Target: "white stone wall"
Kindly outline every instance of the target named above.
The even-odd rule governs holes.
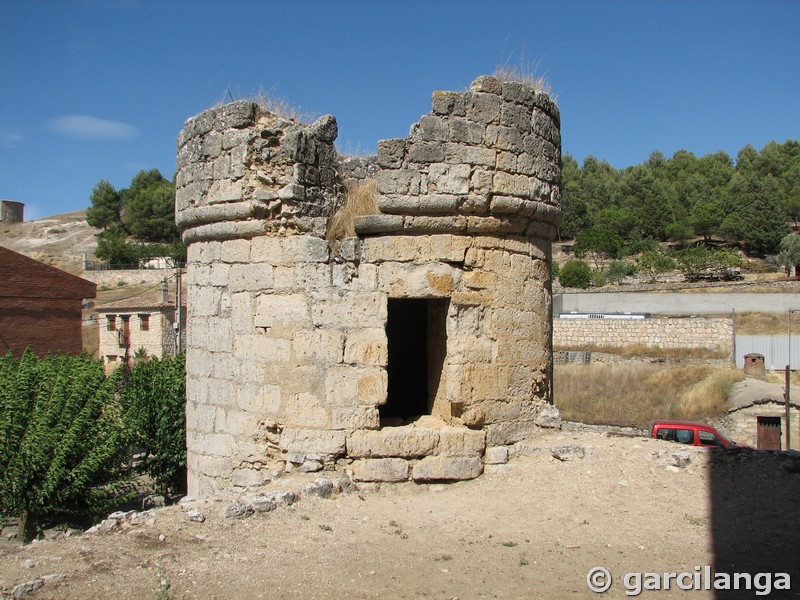
[[[731,319],[723,318],[657,318],[630,320],[624,319],[557,319],[553,319],[553,344],[557,349],[607,348],[622,348],[633,345],[640,345],[654,348],[671,349],[703,349],[731,355],[733,348],[733,324]]]
[[[122,316],[127,316],[129,320],[129,351],[131,358],[140,347],[146,351],[147,356],[161,358],[163,354],[163,329],[167,325],[164,315],[161,311],[150,312],[145,310],[138,312],[128,312],[122,311],[110,314],[115,314],[116,330],[108,331],[108,313],[98,313],[99,341],[99,354],[108,367],[113,368],[119,365],[125,354],[125,348],[120,346],[118,337],[123,325]],[[149,315],[149,330],[142,330],[140,315]],[[112,360],[108,357],[117,357]]]

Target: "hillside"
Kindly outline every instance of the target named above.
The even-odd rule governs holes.
[[[68,272],[78,275],[82,273],[83,258],[86,253],[89,260],[96,260],[93,254],[96,244],[95,236],[100,230],[90,227],[86,221],[86,210],[81,210],[21,223],[0,223],[0,245],[30,257],[58,267]]]

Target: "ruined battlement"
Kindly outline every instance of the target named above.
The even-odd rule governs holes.
[[[347,469],[357,481],[460,480],[480,475],[489,449],[519,441],[539,428],[558,425],[558,415],[551,403],[552,348],[551,243],[560,220],[560,138],[558,109],[549,97],[525,85],[480,76],[467,92],[435,92],[431,112],[412,127],[409,138],[380,141],[375,167],[340,161],[333,146],[338,130],[332,115],[306,125],[274,115],[247,101],[211,109],[187,121],[178,141],[176,220],[188,247],[187,429],[189,493],[199,496],[260,486],[284,470]],[[347,203],[345,190],[355,185],[349,176],[376,180],[375,207],[354,217],[355,236],[330,238],[331,223]]]

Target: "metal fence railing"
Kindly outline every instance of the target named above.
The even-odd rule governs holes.
[[[151,264],[113,264],[108,262],[96,261],[84,261],[84,271],[91,271],[116,270],[159,270],[168,269],[185,268],[185,263],[172,263],[163,265],[155,266]]]

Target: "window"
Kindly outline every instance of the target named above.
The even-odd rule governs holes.
[[[708,446],[723,446],[722,442],[718,437],[711,433],[703,431],[698,431],[698,434],[701,445]]]
[[[676,429],[676,441],[680,443],[687,444],[693,444],[694,440],[694,431],[690,429]]]
[[[149,331],[150,327],[150,314],[139,314],[140,324],[140,331]]]
[[[107,322],[107,330],[110,331],[116,331],[116,315],[110,315],[112,314],[106,316]]]

